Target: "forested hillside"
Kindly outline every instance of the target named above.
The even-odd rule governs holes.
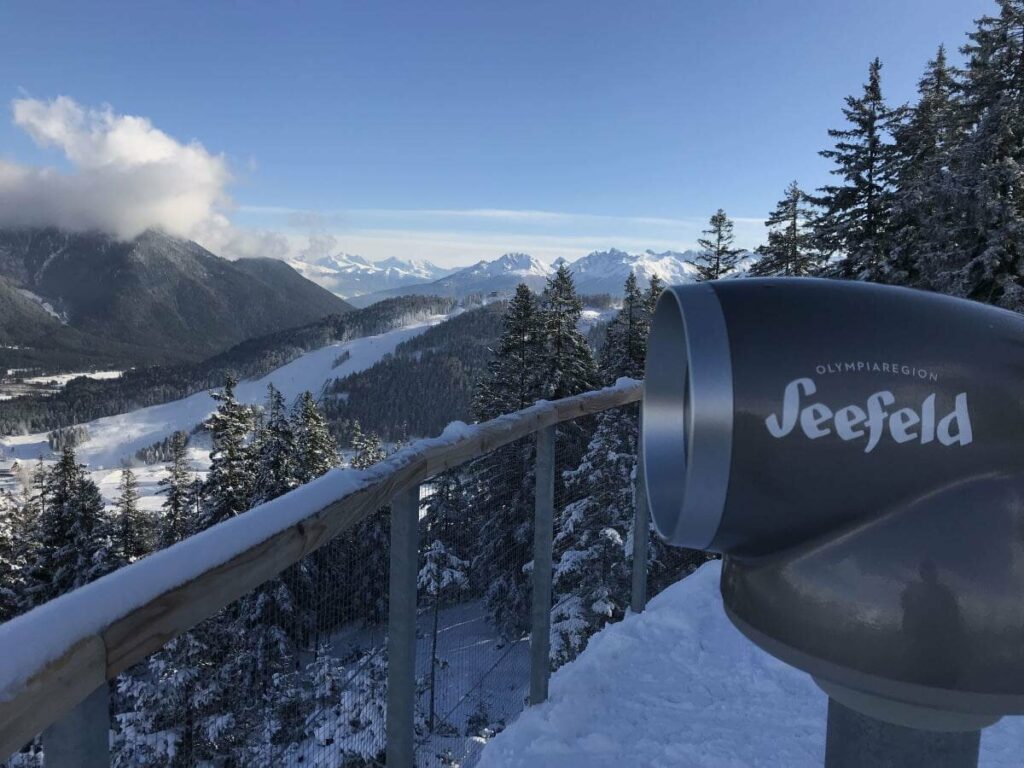
[[[455,300],[429,297],[409,296],[382,302],[367,308],[342,315],[333,315],[302,326],[251,339],[199,363],[144,368],[127,371],[120,378],[111,380],[74,379],[61,391],[49,397],[32,396],[0,401],[0,434],[46,431],[184,397],[195,392],[222,386],[226,377],[249,378],[259,376],[296,358],[304,352],[321,347],[330,342],[381,333],[401,326],[417,319],[450,312],[456,305]]]
[[[323,406],[335,433],[343,442],[347,441],[354,422],[390,441],[402,441],[411,436],[430,436],[440,433],[448,422],[455,420],[472,421],[472,393],[491,357],[491,351],[500,335],[505,302],[496,302],[461,314],[399,345],[394,353],[369,369],[335,381],[324,393]]]

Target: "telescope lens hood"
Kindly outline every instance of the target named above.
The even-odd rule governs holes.
[[[726,325],[717,296],[709,284],[697,284],[667,289],[657,303],[649,336],[643,412],[643,448],[647,488],[656,530],[672,544],[698,549],[710,548],[719,526],[724,509],[729,478],[733,424],[733,401],[730,354]]]

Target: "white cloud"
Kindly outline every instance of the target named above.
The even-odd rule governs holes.
[[[100,229],[128,239],[151,227],[188,237],[230,226],[221,212],[231,203],[225,190],[231,178],[224,155],[210,153],[199,142],[182,143],[153,126],[147,118],[115,114],[109,106],[97,109],[83,107],[64,96],[49,101],[27,98],[12,101],[14,122],[42,148],[54,148],[62,152],[70,167],[66,172],[50,167],[28,167],[0,159],[0,225],[53,225],[74,230]]]
[[[73,230],[98,229],[128,239],[151,227],[196,240],[214,253],[229,258],[252,256],[314,258],[341,251],[377,258],[393,256],[430,259],[446,266],[462,265],[510,251],[524,250],[542,259],[575,258],[595,249],[680,249],[693,246],[708,221],[702,217],[621,216],[540,210],[478,209],[362,209],[317,211],[275,206],[234,206],[226,190],[233,179],[224,155],[212,153],[197,141],[183,142],[156,128],[148,118],[114,113],[111,107],[87,108],[64,96],[48,101],[25,97],[11,101],[14,123],[42,148],[58,150],[65,160],[56,167],[29,166],[0,158],[0,226],[56,226]],[[738,243],[752,248],[764,236],[762,219],[735,217]]]

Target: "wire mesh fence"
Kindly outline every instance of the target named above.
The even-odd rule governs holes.
[[[317,551],[165,646],[111,684],[113,766],[376,766],[385,764],[387,738],[390,515],[387,508],[376,511]],[[414,740],[416,767],[474,766],[485,744],[508,725],[528,703],[530,691],[537,435],[531,435],[427,480],[420,488],[417,543]],[[555,427],[550,670],[572,661],[603,626],[623,618],[629,611],[636,496],[637,406],[627,405]],[[669,551],[651,539],[647,564],[649,595],[694,569],[703,556]],[[11,765],[40,765],[38,756],[17,756]]]
[[[432,479],[421,510],[419,550],[417,670],[418,674],[416,766],[471,766],[483,744],[516,716],[525,704],[529,686],[530,661],[529,646],[531,594],[530,569],[533,541],[535,440],[531,437],[504,447]]]
[[[178,638],[118,679],[112,708],[115,731],[112,760],[115,766],[354,766],[383,765],[386,732],[387,662],[385,647],[388,590],[388,509],[375,513],[311,555]]]

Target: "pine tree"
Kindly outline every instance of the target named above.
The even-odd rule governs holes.
[[[138,506],[139,499],[138,484],[135,473],[126,465],[122,470],[118,496],[115,502],[113,528],[114,555],[119,566],[134,562],[152,551],[154,542],[153,522],[150,517],[140,510]]]
[[[504,316],[504,329],[486,374],[478,385],[474,405],[476,415],[481,421],[493,418],[501,414],[520,410],[532,404],[544,395],[540,377],[541,363],[544,352],[544,338],[537,299],[525,284],[520,284],[509,304]]]
[[[733,222],[727,216],[724,210],[720,208],[710,217],[709,228],[703,231],[704,237],[699,239],[698,243],[702,250],[699,256],[689,263],[696,269],[698,281],[716,280],[727,276],[736,271],[739,255],[742,251],[734,246]]]
[[[947,62],[944,46],[940,46],[934,59],[929,61],[925,72],[918,84],[918,102],[903,113],[903,119],[894,126],[893,175],[895,188],[892,216],[893,241],[889,257],[868,277],[896,284],[917,284],[936,267],[938,256],[949,249],[949,232],[956,219],[949,195],[952,152],[962,139],[963,131],[955,97],[957,86],[954,72]]]
[[[338,464],[337,448],[328,428],[325,420],[312,394],[307,391],[301,395],[293,410],[291,427],[296,447],[296,452],[294,472],[296,480],[300,485],[322,475]]]
[[[850,278],[877,266],[888,254],[891,238],[893,146],[889,138],[902,112],[886,106],[881,89],[881,62],[876,58],[869,66],[869,78],[860,97],[848,96],[843,111],[849,127],[829,130],[829,136],[836,140],[834,148],[821,151],[819,155],[834,162],[832,172],[840,182],[822,187],[814,201],[823,209],[815,221],[814,228],[818,248],[825,254],[840,253],[844,256],[843,273]]]
[[[354,454],[349,465],[355,469],[366,469],[384,460],[387,456],[379,437],[371,432],[364,432],[357,420],[353,422],[350,441]]]
[[[367,766],[383,764],[386,742],[386,701],[387,667],[383,654],[376,649],[359,653],[346,665],[331,657],[328,649],[324,647],[310,669],[311,689],[304,694],[308,699],[305,707],[310,713],[307,717],[305,729],[317,746],[329,748],[335,764],[345,766]]]
[[[939,242],[932,244],[931,264],[922,265],[924,286],[1017,310],[1024,308],[1024,290],[1021,275],[1024,270],[1024,169],[1024,2],[1020,0],[998,0],[999,15],[981,18],[962,51],[968,63],[957,89],[960,99],[955,128],[967,126],[967,134],[951,154],[949,178],[938,201],[945,208]]]
[[[239,514],[249,508],[254,482],[254,476],[248,443],[252,426],[251,412],[248,408],[237,401],[234,394],[236,380],[229,376],[222,392],[211,393],[220,406],[206,423],[211,435],[212,445],[209,470],[204,488],[205,502],[199,522],[200,531]]]
[[[757,250],[761,258],[749,269],[752,276],[803,276],[813,273],[823,260],[815,247],[815,238],[808,226],[813,214],[807,205],[808,199],[795,180],[787,188],[785,195],[777,204],[765,223],[768,228],[768,242]]]
[[[525,629],[528,609],[528,582],[522,571],[522,563],[529,559],[533,515],[532,511],[533,441],[527,439],[510,444],[472,462],[467,468],[467,508],[474,512],[467,523],[480,547],[472,556],[473,578],[477,591],[484,595],[490,616],[498,628],[507,636],[517,636]],[[485,420],[522,409],[549,395],[544,376],[547,369],[547,322],[536,298],[526,285],[520,284],[505,312],[502,335],[486,374],[476,387],[475,408],[478,419]]]
[[[159,528],[159,546],[167,547],[187,537],[195,526],[196,504],[192,498],[193,486],[196,480],[190,468],[187,454],[188,434],[182,431],[177,431],[172,435],[170,445],[171,456],[168,477],[161,479],[158,483],[166,497],[162,505],[162,515]]]
[[[239,682],[228,677],[236,671],[222,662],[229,657],[232,644],[231,621],[223,611],[172,640],[145,662],[117,678],[117,700],[120,704],[119,725],[113,751],[115,768],[153,767],[184,768],[198,764],[231,764],[243,736],[237,715]]]
[[[592,353],[585,338],[578,329],[583,308],[582,301],[577,294],[571,272],[563,263],[549,279],[540,300],[540,327],[543,334],[544,352],[542,363],[542,390],[546,399],[559,399],[591,390],[597,385],[598,377]]]
[[[27,606],[26,593],[27,587],[28,569],[34,558],[35,545],[32,535],[33,522],[29,505],[20,505],[11,494],[5,491],[0,491],[0,623],[6,621],[22,612]]]
[[[97,487],[77,461],[72,447],[66,445],[57,464],[47,473],[35,537],[38,545],[35,559],[30,569],[28,592],[35,606],[94,580],[114,567],[107,538],[102,500]]]
[[[258,430],[259,438],[255,452],[256,471],[254,495],[254,502],[258,504],[281,496],[299,485],[298,470],[298,453],[293,425],[289,417],[283,396],[271,383],[268,387],[263,423]],[[307,438],[309,430],[317,434],[313,440],[319,444],[324,438],[318,433],[318,428],[327,429],[313,403],[314,416],[300,410],[298,414],[300,424],[305,424],[305,419],[313,418],[314,423],[304,427],[303,438]]]
[[[612,384],[620,377],[642,379],[644,375],[644,365],[649,324],[648,299],[639,288],[635,274],[630,273],[625,282],[622,308],[607,326],[599,367],[602,381],[606,384]]]
[[[555,564],[553,582],[555,597],[551,627],[551,660],[556,667],[571,660],[583,649],[588,638],[609,622],[621,618],[628,604],[631,568],[630,559],[634,517],[633,487],[636,468],[637,418],[635,407],[616,409],[599,415],[598,426],[578,467],[567,474],[570,495],[578,498],[560,510],[555,523]]]
[[[661,280],[656,276],[652,276],[649,287],[645,297],[645,309],[648,325],[650,323],[654,313],[657,302],[665,288]]]
[[[522,286],[506,313],[505,333],[487,377],[481,385],[477,400],[479,418],[490,418],[526,407],[539,398],[556,399],[594,389],[599,379],[590,348],[577,326],[583,309],[570,272],[563,263],[549,279],[536,310],[531,293]],[[503,636],[516,639],[528,628],[530,584],[524,565],[530,561],[532,552],[535,442],[530,439],[515,442],[472,462],[467,471],[468,507],[476,511],[470,524],[474,539],[480,543],[472,557],[472,571],[477,590],[483,594],[490,617]],[[579,424],[558,430],[560,460],[570,464],[586,439]],[[561,492],[561,483],[556,484],[556,499]]]

